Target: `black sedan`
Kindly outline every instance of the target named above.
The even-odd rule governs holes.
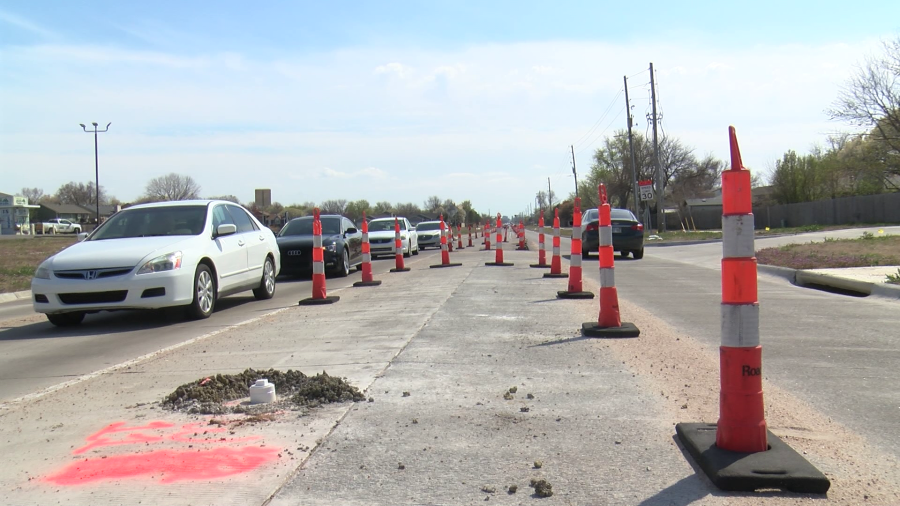
[[[614,209],[611,212],[612,237],[614,251],[620,252],[622,258],[627,257],[630,252],[635,259],[642,259],[644,252],[643,240],[644,236],[644,228],[631,211],[624,209]],[[597,253],[599,246],[599,212],[597,208],[584,211],[582,219],[582,254],[586,257],[591,253]]]
[[[323,256],[326,272],[339,277],[347,276],[352,268],[362,264],[362,234],[353,222],[345,217],[337,215],[321,215],[320,219],[322,224],[322,242],[324,249]],[[313,216],[291,219],[275,237],[281,253],[281,273],[291,275],[312,273],[313,223]]]

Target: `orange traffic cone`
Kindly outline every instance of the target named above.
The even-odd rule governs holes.
[[[322,237],[322,227],[319,208],[314,208],[313,233],[313,248],[312,253],[313,263],[312,286],[312,297],[299,301],[299,305],[309,305],[330,304],[338,301],[341,297],[335,296],[330,297],[326,295],[326,280],[324,264],[324,251]]]
[[[568,290],[564,291],[557,291],[557,297],[563,299],[593,299],[595,295],[591,292],[583,290],[582,263],[582,242],[581,221],[580,198],[576,197],[575,200],[573,214],[573,222],[571,242],[570,265],[568,286]]]
[[[633,323],[621,323],[617,294],[614,279],[614,255],[612,239],[611,207],[608,202],[605,184],[600,184],[598,190],[600,204],[599,209],[599,241],[600,295],[600,310],[598,322],[587,322],[582,325],[582,334],[587,337],[639,337],[640,331]]]
[[[501,216],[498,212],[496,220],[496,247],[495,262],[488,262],[484,265],[491,266],[510,266],[515,265],[512,263],[506,263],[503,259],[503,251],[502,246],[503,238],[501,234],[502,226]]]
[[[539,237],[539,260],[538,264],[531,264],[530,267],[537,268],[548,268],[551,266],[546,263],[545,238],[544,230],[545,226],[543,214],[543,210],[541,208],[538,225]]]
[[[560,251],[561,247],[559,211],[557,207],[554,211],[553,232],[551,271],[543,275],[544,278],[566,278],[570,275],[561,272],[561,260]]]
[[[371,253],[368,235],[368,224],[365,211],[363,212],[361,230],[362,228],[362,255],[363,259],[362,266],[362,280],[354,283],[353,287],[365,287],[381,285],[382,281],[373,279],[371,260]]]
[[[393,273],[398,272],[408,272],[410,268],[404,266],[401,232],[400,231],[399,221],[397,217],[395,217],[395,267],[389,271]]]
[[[442,257],[442,264],[432,265],[429,268],[438,268],[459,266],[463,264],[459,263],[451,263],[449,257],[450,246],[452,245],[452,237],[448,242],[448,235],[450,234],[452,234],[452,226],[449,228],[449,234],[447,233],[446,226],[442,214],[440,217],[441,253]]]

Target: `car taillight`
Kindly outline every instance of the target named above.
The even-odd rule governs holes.
[[[599,222],[591,222],[585,227],[584,231],[586,232],[595,231],[599,230]]]
[[[639,223],[638,224],[632,225],[631,228],[633,230],[639,231],[643,231],[644,227],[643,224]]]

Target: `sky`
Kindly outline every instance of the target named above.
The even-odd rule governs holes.
[[[833,133],[854,128],[829,119],[828,110],[857,66],[880,52],[882,42],[900,36],[900,3],[894,0],[845,2],[830,1],[683,2],[449,1],[240,2],[234,1],[74,2],[2,0],[0,4],[0,192],[13,193],[36,186],[51,194],[68,181],[87,182],[95,178],[93,139],[78,124],[112,124],[99,138],[99,181],[108,193],[127,203],[140,197],[149,179],[173,172],[190,176],[200,184],[202,197],[230,194],[251,202],[256,188],[271,188],[273,200],[286,204],[335,199],[423,203],[431,195],[460,202],[470,200],[477,211],[515,215],[533,204],[535,194],[549,186],[562,197],[574,191],[571,145],[578,175],[586,175],[602,139],[626,127],[624,76],[638,133],[648,134],[650,62],[654,63],[662,131],[702,155],[728,159],[728,125],[736,126],[745,167],[766,174],[787,149],[804,153]]]

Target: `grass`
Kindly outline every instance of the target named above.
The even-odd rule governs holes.
[[[887,274],[886,279],[886,283],[900,285],[900,267],[899,269],[898,267],[897,274]]]
[[[834,268],[900,265],[900,236],[889,236],[877,237],[870,233],[864,233],[859,239],[827,239],[823,242],[813,242],[801,244],[792,244],[779,247],[765,248],[757,251],[756,256],[759,263],[797,269]],[[898,270],[898,281],[900,281],[900,270]]]
[[[0,239],[0,293],[7,293],[28,290],[35,270],[42,261],[61,250],[76,242],[76,237],[56,236],[43,237],[4,239]]]

